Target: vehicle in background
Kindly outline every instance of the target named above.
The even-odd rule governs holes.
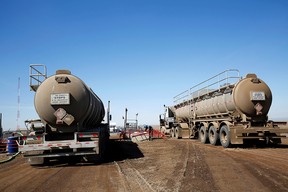
[[[115,133],[119,133],[122,131],[117,127],[115,122],[110,122],[109,131],[110,129],[110,134]]]
[[[206,80],[187,90],[179,94],[174,97],[174,104],[171,106],[165,106],[165,113],[160,116],[160,125],[162,132],[168,133],[172,138],[199,138],[201,143],[209,143],[216,146],[219,143],[226,148],[231,146],[231,144],[243,144],[245,140],[255,141],[262,140],[268,143],[277,144],[281,143],[281,138],[287,137],[288,131],[287,122],[278,122],[268,121],[268,114],[272,101],[272,94],[268,85],[255,74],[248,74],[245,78],[240,78],[238,70],[227,70]]]

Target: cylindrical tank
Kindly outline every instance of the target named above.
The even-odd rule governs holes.
[[[236,84],[235,88],[233,90],[233,100],[235,104],[235,108],[240,112],[244,114],[249,117],[253,117],[261,115],[261,116],[265,116],[268,114],[270,107],[272,103],[272,94],[270,89],[266,83],[255,75],[253,74],[248,74],[245,79],[241,80],[240,82]]]
[[[258,78],[255,74],[248,74],[247,76],[236,83],[237,84],[232,85],[233,89],[229,91],[220,93],[215,92],[216,94],[204,99],[198,100],[194,100],[188,104],[179,105],[172,107],[172,109],[178,119],[184,119],[201,117],[204,118],[210,116],[214,116],[226,114],[243,114],[247,117],[262,119],[265,119],[269,111],[272,101],[272,94],[270,89],[266,83],[262,80]]]
[[[51,128],[55,128],[59,131],[68,132],[73,132],[77,130],[80,130],[92,128],[100,124],[104,117],[104,107],[102,102],[98,96],[79,78],[71,74],[71,72],[67,70],[58,70],[55,75],[49,77],[42,82],[38,88],[35,95],[34,102],[35,108],[41,120],[48,124]]]

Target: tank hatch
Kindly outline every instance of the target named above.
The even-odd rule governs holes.
[[[257,78],[257,75],[255,74],[248,74],[247,73],[246,78]]]
[[[69,70],[57,70],[56,73],[56,75],[62,74],[66,74],[71,75],[71,71]]]

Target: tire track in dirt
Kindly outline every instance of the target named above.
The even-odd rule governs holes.
[[[189,145],[187,141],[183,152],[184,153],[182,157],[183,161],[183,165],[179,165],[179,167],[182,166],[182,168],[180,169],[178,174],[179,176],[175,178],[175,185],[174,190],[178,192],[181,187],[181,181],[185,178],[187,170],[186,171],[187,167],[188,161],[190,151],[189,149]],[[186,150],[186,154],[185,152]]]
[[[117,167],[119,171],[124,177],[129,189],[128,191],[135,191],[150,192],[155,192],[155,191],[152,187],[147,181],[141,173],[129,163],[129,159],[125,161],[120,163],[115,162],[115,166]]]
[[[189,141],[186,150],[190,152],[188,154],[187,164],[185,168],[185,175],[181,181],[181,186],[179,190],[180,191],[191,191],[212,192],[219,191],[216,185],[215,185],[213,177],[210,169],[208,163],[207,165],[205,154],[203,150],[199,148],[199,146],[194,144],[194,143]]]
[[[286,170],[288,170],[288,158],[287,147],[280,146],[279,148],[235,148],[223,149],[221,146],[203,145],[199,143],[194,143],[206,151],[206,158],[213,175],[214,179],[221,191],[262,191],[288,191],[288,175]],[[226,170],[230,170],[231,174]]]
[[[279,149],[273,149],[270,148],[266,149],[254,149],[242,150],[237,152],[233,151],[228,154],[236,161],[240,163],[255,177],[266,187],[273,191],[288,191],[288,172],[287,174],[288,167],[287,162],[288,164],[288,159],[287,150]]]
[[[172,154],[166,154],[167,158],[173,156],[170,163],[166,162],[169,166],[164,166],[168,169],[173,170],[167,178],[166,186],[165,189],[159,190],[160,191],[178,192],[179,191],[202,191],[206,192],[211,191],[218,191],[218,190],[213,180],[212,174],[207,164],[205,159],[205,155],[199,147],[189,140],[171,140],[168,142],[166,142],[167,150],[172,151]]]

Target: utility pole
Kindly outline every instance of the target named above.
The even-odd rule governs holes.
[[[0,113],[0,141],[2,139],[3,135],[2,121],[2,113]]]
[[[17,129],[15,130],[19,131],[20,129],[19,121],[20,119],[20,77],[18,77],[18,103],[17,118]]]
[[[125,112],[124,125],[124,130],[126,133],[127,120],[127,114],[128,110],[129,109],[125,108]]]
[[[136,113],[136,131],[138,128],[138,121],[137,116],[138,118],[138,113]]]

